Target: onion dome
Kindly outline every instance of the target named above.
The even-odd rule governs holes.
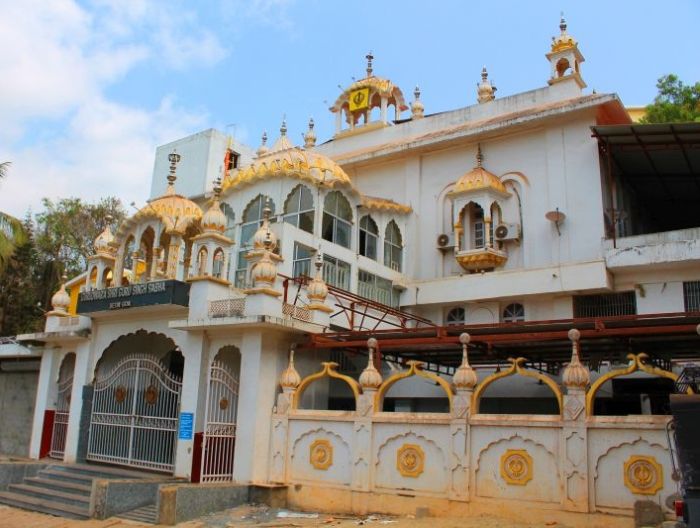
[[[273,286],[277,276],[277,266],[270,257],[272,245],[271,233],[268,230],[268,236],[265,242],[262,258],[255,264],[251,272],[251,279],[256,287],[271,287]]]
[[[263,156],[269,152],[269,148],[267,146],[267,141],[268,137],[266,132],[263,132],[261,140],[261,144],[259,148],[257,149],[256,153],[258,157]]]
[[[468,361],[468,344],[470,341],[470,335],[467,333],[462,333],[459,337],[463,352],[461,365],[457,369],[453,377],[453,385],[458,390],[472,390],[477,383],[477,376],[474,370],[470,365]]]
[[[414,91],[414,95],[415,99],[411,105],[412,117],[414,119],[419,119],[424,117],[424,106],[420,99],[420,90],[417,85]]]
[[[359,378],[359,383],[364,390],[377,390],[383,381],[381,375],[375,367],[373,361],[374,353],[377,347],[377,341],[374,337],[367,340],[368,350],[368,363],[366,368],[364,369]]]
[[[51,299],[52,311],[58,314],[67,314],[67,310],[70,304],[71,300],[69,295],[65,288],[65,283],[67,278],[65,274],[62,277],[62,282],[58,291],[53,295]]]
[[[568,333],[569,338],[572,342],[572,357],[571,361],[564,370],[562,376],[563,384],[568,388],[570,387],[584,389],[590,382],[590,374],[588,369],[580,362],[579,353],[579,346],[580,332],[576,329],[571,329]]]
[[[315,146],[317,138],[314,128],[315,124],[313,118],[310,118],[308,125],[308,129],[304,136],[304,147],[307,149],[313,148]]]
[[[210,205],[208,209],[204,214],[201,221],[203,231],[224,233],[227,223],[227,218],[221,209],[219,199],[221,191],[221,180],[220,178],[215,181],[213,190],[214,194]]]
[[[302,381],[300,375],[295,368],[294,361],[295,346],[293,344],[290,349],[288,366],[282,373],[280,377],[279,383],[283,390],[287,391],[296,389]]]
[[[557,52],[577,47],[577,43],[575,39],[567,33],[567,24],[562,14],[560,22],[560,35],[556,37],[552,37],[551,52]]]
[[[313,303],[323,304],[327,298],[328,292],[328,288],[322,276],[322,269],[323,263],[321,255],[319,251],[315,262],[316,272],[315,277],[309,283],[307,287],[307,298]]]
[[[202,211],[196,203],[183,196],[176,193],[174,184],[177,178],[176,173],[176,166],[181,158],[174,150],[168,157],[170,164],[169,175],[167,176],[168,186],[164,195],[151,201],[137,212],[132,219],[132,223],[141,219],[154,218],[160,219],[165,226],[166,232],[183,234],[190,225],[200,220],[202,216]]]
[[[457,193],[485,189],[492,189],[503,194],[507,194],[507,189],[497,176],[482,167],[483,156],[479,145],[477,153],[477,166],[473,169],[462,176],[455,185],[453,193]]]
[[[112,220],[112,216],[106,216],[107,223],[104,229],[97,237],[94,242],[94,249],[97,254],[111,254],[113,250],[111,245],[114,240],[114,236],[111,231],[110,224]]]
[[[260,227],[254,235],[252,240],[254,249],[261,250],[265,248],[268,241],[270,242],[270,251],[274,251],[277,246],[277,237],[270,229],[270,216],[272,211],[269,204],[269,197],[266,201],[263,211],[263,221]]]
[[[495,92],[497,89],[488,79],[488,73],[485,65],[482,69],[481,75],[482,81],[477,84],[477,92],[478,96],[477,98],[479,103],[485,103],[494,99],[495,99]]]

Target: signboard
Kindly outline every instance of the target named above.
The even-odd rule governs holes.
[[[179,428],[178,439],[185,440],[192,440],[193,436],[193,413],[189,412],[180,412]]]
[[[189,284],[173,280],[164,280],[117,287],[80,292],[78,300],[77,313],[81,314],[101,311],[105,311],[144,306],[167,304],[172,304],[184,306],[188,306],[189,300]]]
[[[363,88],[351,92],[349,99],[349,109],[351,112],[369,107],[369,88]]]

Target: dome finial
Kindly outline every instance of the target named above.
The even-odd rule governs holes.
[[[261,144],[259,148],[257,149],[256,153],[259,158],[269,152],[269,148],[267,147],[267,143],[268,137],[266,131],[264,131],[261,138]]]
[[[497,89],[488,79],[488,72],[485,65],[481,72],[481,82],[477,84],[477,99],[480,104],[485,103],[494,99],[495,99],[495,92]]]
[[[294,357],[296,345],[292,344],[290,348],[287,368],[282,373],[279,383],[284,392],[290,392],[296,389],[301,382],[301,378],[294,365]]]
[[[316,143],[316,135],[314,129],[315,124],[313,118],[310,118],[309,120],[307,132],[304,135],[304,147],[307,149],[313,148]]]
[[[359,382],[363,390],[368,390],[373,391],[378,389],[381,385],[383,380],[381,375],[374,365],[374,355],[378,345],[376,338],[371,338],[367,340],[368,352],[368,363],[366,368],[364,369],[359,378]]]
[[[468,344],[471,338],[468,333],[465,332],[459,335],[459,340],[462,345],[462,362],[455,372],[453,379],[453,383],[456,389],[461,390],[469,390],[473,389],[477,382],[477,377],[475,372],[468,362]]]
[[[420,99],[421,92],[418,86],[416,86],[414,91],[414,95],[415,101],[411,104],[412,118],[415,119],[419,119],[424,117],[424,106]]]
[[[587,368],[580,362],[579,349],[580,331],[574,328],[568,331],[568,336],[572,343],[572,355],[571,362],[567,365],[562,374],[562,380],[564,385],[568,388],[575,388],[584,389],[590,381],[590,374]]]
[[[365,58],[367,59],[367,67],[366,71],[367,73],[367,77],[371,77],[373,74],[373,67],[372,62],[374,58],[371,49],[368,54],[367,54]]]
[[[173,188],[175,182],[177,178],[176,171],[176,167],[182,157],[177,153],[175,149],[168,155],[168,159],[170,163],[169,169],[169,173],[167,177],[169,188]]]
[[[566,21],[564,17],[564,13],[563,10],[560,14],[560,24],[559,26],[562,34],[565,34],[567,29],[567,25]]]
[[[284,115],[283,118],[280,129],[280,132],[281,136],[286,136],[287,130],[286,119],[286,115]]]

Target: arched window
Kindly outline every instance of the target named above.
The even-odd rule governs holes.
[[[246,207],[243,214],[240,233],[240,249],[238,253],[236,264],[236,269],[234,281],[236,286],[241,287],[245,286],[247,263],[245,255],[252,245],[252,239],[262,222],[263,214],[268,198],[262,195],[257,195]],[[269,199],[269,207],[273,216],[275,209],[275,204]],[[272,216],[269,221],[273,222]]]
[[[466,319],[466,313],[464,307],[457,307],[452,309],[447,313],[446,320],[446,325],[460,325],[465,323]]]
[[[515,322],[524,321],[525,317],[524,306],[519,303],[511,303],[504,308],[502,312],[502,322]]]
[[[303,185],[299,185],[292,190],[284,204],[284,221],[289,223],[309,233],[313,233],[314,215],[314,210],[313,197],[311,191]]]
[[[384,250],[384,264],[397,272],[402,270],[402,254],[403,248],[401,233],[396,223],[392,219],[387,226],[385,231]]]
[[[197,260],[197,276],[203,276],[207,274],[207,259],[208,253],[206,247],[201,247],[198,253]]]
[[[212,275],[217,278],[223,278],[224,268],[224,253],[221,248],[217,248],[214,253],[213,260],[213,266]]]
[[[333,191],[326,196],[324,203],[324,208],[322,228],[322,235],[323,239],[337,244],[347,248],[351,247],[352,213],[352,209],[347,199],[338,191]]]
[[[359,254],[377,261],[378,229],[377,225],[369,215],[365,215],[360,219],[359,226]]]

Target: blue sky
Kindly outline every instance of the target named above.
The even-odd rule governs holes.
[[[309,118],[314,117],[321,142],[331,135],[334,122],[328,109],[343,87],[364,75],[366,52],[373,50],[375,74],[392,79],[411,100],[414,87],[419,84],[427,113],[467,106],[476,102],[475,85],[485,64],[501,96],[545,86],[549,71],[545,55],[552,36],[558,33],[559,14],[562,10],[586,60],[581,69],[589,90],[618,93],[626,105],[643,105],[654,99],[656,78],[672,71],[688,83],[700,80],[696,35],[700,14],[700,1],[659,1],[454,1],[216,0],[195,2],[183,0],[0,0],[0,120],[0,159],[14,162],[7,179],[0,184],[0,209],[21,217],[29,208],[38,212],[42,197],[79,196],[91,201],[110,194],[140,204],[147,198],[155,146],[210,127],[226,130],[255,147],[264,129],[274,142],[282,116],[286,114],[291,138],[299,144]]]

